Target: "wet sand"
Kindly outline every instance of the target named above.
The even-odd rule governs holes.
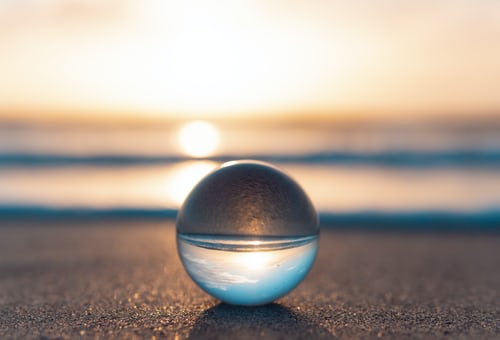
[[[131,220],[65,220],[21,221],[13,219],[0,222],[0,338],[189,338],[199,339],[308,338],[500,338],[500,234],[409,232],[404,233],[390,232],[322,230],[319,254],[313,269],[304,282],[290,294],[270,305],[250,308],[228,306],[220,303],[198,289],[185,273],[177,257],[175,242],[175,232],[171,221]]]

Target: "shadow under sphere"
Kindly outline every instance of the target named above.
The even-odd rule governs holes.
[[[325,329],[319,325],[307,316],[276,303],[254,307],[246,307],[229,305],[224,303],[221,303],[201,313],[194,326],[189,334],[189,339],[205,339],[216,338],[239,339],[272,338],[301,339],[309,338],[320,339],[331,339],[332,335]]]

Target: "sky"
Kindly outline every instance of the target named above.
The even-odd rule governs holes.
[[[346,117],[452,117],[500,116],[500,2],[495,0],[409,0],[351,1],[329,0],[252,1],[72,0],[0,0],[0,120],[16,119],[29,121],[49,119],[66,120],[134,118],[143,119],[246,117],[283,117],[307,115],[332,119]]]

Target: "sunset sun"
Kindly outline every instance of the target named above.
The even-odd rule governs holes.
[[[197,158],[209,156],[213,154],[219,143],[219,131],[213,124],[203,121],[193,121],[184,125],[179,132],[178,139],[180,147],[185,154]]]

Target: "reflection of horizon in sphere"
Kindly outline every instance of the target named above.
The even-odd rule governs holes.
[[[291,178],[275,167],[264,162],[252,161],[232,161],[224,164],[218,169],[208,175],[198,183],[188,196],[179,212],[177,220],[177,231],[183,233],[226,235],[285,236],[302,236],[318,234],[318,224],[317,215],[310,199],[300,186]]]
[[[318,236],[271,239],[259,239],[263,244],[263,250],[255,247],[248,251],[233,251],[231,243],[226,238],[205,238],[200,244],[196,237],[192,238],[188,235],[178,234],[177,243],[180,256],[186,270],[195,283],[206,292],[227,303],[241,305],[260,305],[269,303],[286,294],[296,287],[306,276],[314,261],[318,247]],[[272,249],[266,243],[270,240],[277,249]]]
[[[191,192],[180,209],[176,223],[178,251],[182,262],[188,274],[201,289],[227,303],[241,305],[259,305],[269,303],[291,291],[305,278],[313,263],[317,252],[319,230],[316,212],[308,196],[295,181],[275,167],[262,162],[252,161],[227,162],[200,181]]]

